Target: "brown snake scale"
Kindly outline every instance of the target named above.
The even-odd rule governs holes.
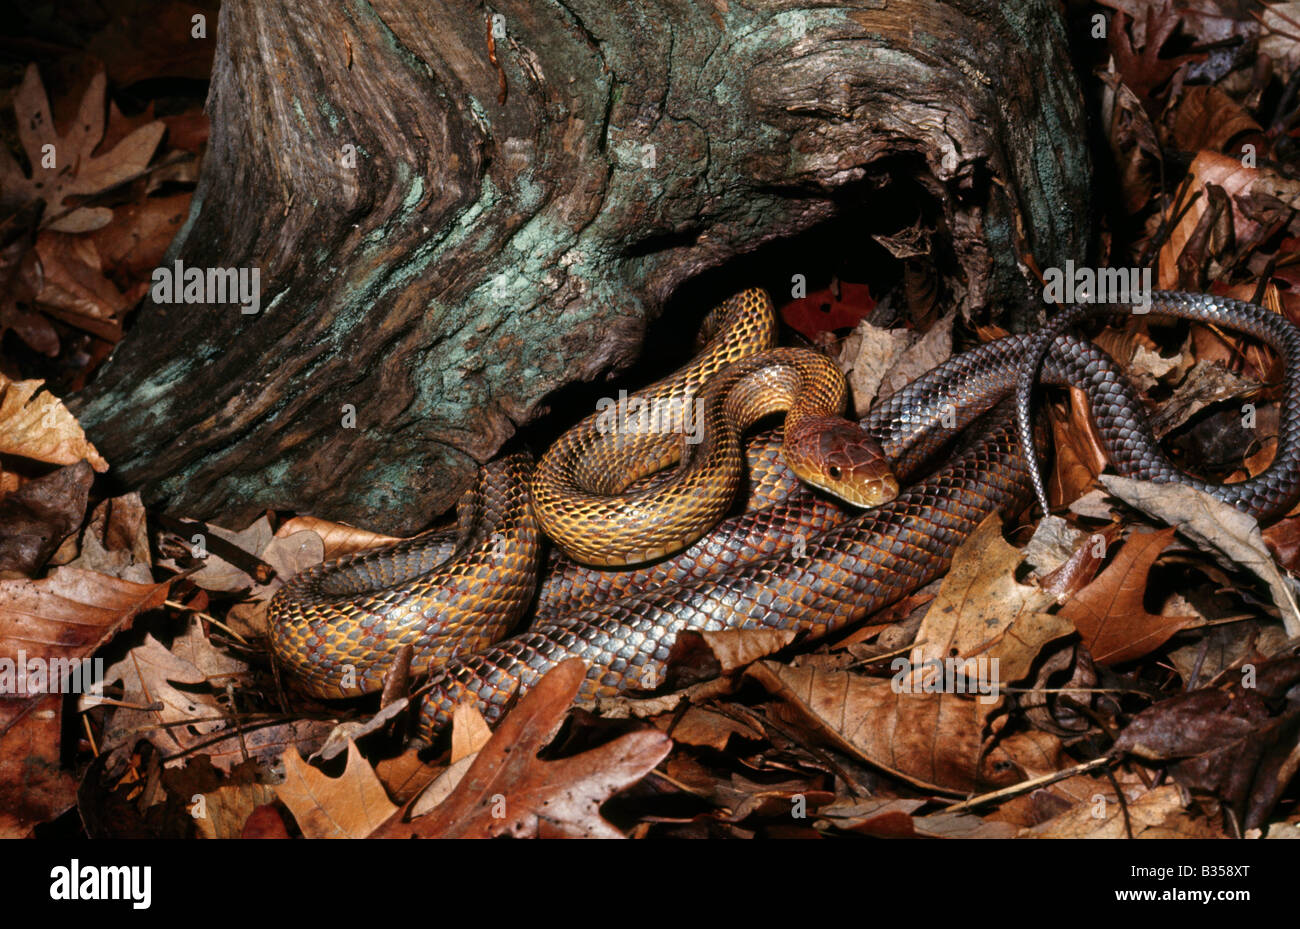
[[[580,700],[657,687],[664,680],[666,660],[679,631],[757,628],[796,629],[816,639],[894,602],[945,572],[958,545],[991,513],[1013,514],[1029,503],[1034,491],[1007,399],[1024,382],[1026,361],[1045,351],[1043,381],[1084,388],[1110,459],[1121,473],[1157,480],[1184,480],[1151,439],[1144,409],[1106,354],[1057,328],[1045,342],[1011,335],[951,359],[875,406],[859,429],[830,420],[843,404],[843,389],[811,352],[770,348],[775,322],[766,294],[748,290],[711,314],[715,337],[685,372],[646,388],[703,404],[706,438],[692,449],[677,435],[634,431],[612,444],[590,417],[549,449],[534,476],[527,455],[513,454],[484,467],[477,487],[459,503],[457,526],[311,568],[290,580],[271,601],[271,645],[278,662],[303,689],[326,698],[375,691],[401,645],[414,646],[413,673],[432,672],[420,711],[420,735],[429,739],[445,728],[457,703],[469,700],[494,721],[516,695],[565,658],[581,657],[589,667]],[[1296,408],[1300,332],[1258,307],[1198,295],[1156,294],[1155,311],[1242,328],[1282,353],[1287,369],[1278,453],[1251,490],[1230,492],[1227,498],[1248,512],[1277,514],[1300,494],[1300,412]],[[873,502],[905,490],[873,510],[852,510],[799,483],[787,463],[825,487],[832,461],[845,482],[875,483]],[[789,407],[785,431],[760,435],[747,449],[750,477],[746,512],[722,520],[739,490],[740,434],[764,414]],[[565,539],[558,546],[592,565],[659,560],[623,570],[601,570],[555,554],[539,594],[536,589],[542,558],[542,528]],[[607,507],[592,534],[580,517],[607,505],[610,497],[632,502],[632,512]],[[983,421],[936,467],[936,454],[978,418]],[[532,628],[498,642],[529,610],[537,597]],[[863,433],[880,444],[898,479],[882,477],[876,446]],[[672,482],[644,478],[679,460]],[[654,496],[667,485],[690,498]],[[664,508],[642,519],[645,506]]]

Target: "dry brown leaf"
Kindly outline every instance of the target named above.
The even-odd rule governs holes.
[[[1209,821],[1186,810],[1178,786],[1166,785],[1143,793],[1127,803],[1127,811],[1134,838],[1226,838],[1221,829]],[[1043,823],[1019,833],[1020,838],[1127,838],[1125,812],[1119,802],[1086,801]]]
[[[799,637],[798,631],[791,629],[726,629],[715,631],[687,629],[681,631],[673,648],[675,652],[689,651],[693,641],[701,642],[707,649],[712,661],[707,677],[714,677],[718,674],[727,674],[779,651]]]
[[[109,770],[115,770],[124,765],[138,740],[147,739],[168,759],[167,766],[184,765],[187,750],[210,741],[231,724],[215,693],[197,691],[192,685],[213,684],[220,691],[230,676],[245,673],[247,666],[219,651],[208,642],[196,617],[190,617],[185,634],[179,637],[172,650],[165,647],[151,635],[106,670],[104,684],[120,682],[123,688],[122,705],[113,707],[102,736],[101,750],[110,753]],[[102,704],[102,697],[88,694],[80,700],[83,710]],[[178,690],[172,683],[192,686],[190,691]],[[229,757],[230,767],[245,759]]]
[[[1172,526],[1201,549],[1214,555],[1219,562],[1230,569],[1240,567],[1252,572],[1268,586],[1290,637],[1300,637],[1300,609],[1267,549],[1256,520],[1232,506],[1192,487],[1175,483],[1157,484],[1111,475],[1103,475],[1100,480],[1111,494]]]
[[[94,242],[87,237],[43,230],[37,239],[35,249],[42,271],[42,282],[33,299],[45,313],[111,343],[121,339],[121,320],[134,302],[123,294],[103,275],[103,264]]]
[[[1108,35],[1108,43],[1117,68],[1127,85],[1141,98],[1153,114],[1157,112],[1154,95],[1186,63],[1197,57],[1188,55],[1163,57],[1161,51],[1168,40],[1178,30],[1181,20],[1170,0],[1153,0],[1142,7],[1145,17],[1131,20],[1127,14],[1119,10],[1113,18]]]
[[[70,196],[98,194],[142,172],[147,167],[166,128],[159,120],[135,130],[106,154],[97,157],[93,154],[104,135],[106,78],[102,72],[94,77],[84,93],[78,114],[62,137],[56,132],[46,93],[36,65],[29,65],[13,101],[19,136],[33,173],[29,179],[7,150],[0,145],[0,187],[26,201],[42,199],[47,203],[42,226],[58,232],[80,233],[100,228],[112,219],[112,210],[100,207],[84,207],[68,210],[65,200]]]
[[[422,792],[444,771],[445,767],[421,760],[419,747],[412,747],[397,757],[380,761],[374,766],[375,772],[392,800],[398,803],[405,803]]]
[[[997,705],[947,692],[904,693],[891,679],[870,678],[847,672],[825,672],[762,661],[745,672],[787,703],[797,720],[844,750],[925,789],[957,793],[1008,786],[1027,777],[1054,771],[1059,767],[1060,742],[1042,732],[1015,733],[999,740],[985,752],[986,733]]]
[[[152,558],[148,537],[147,516],[139,494],[133,493],[102,501],[95,509],[81,537],[80,552],[69,565],[139,583],[152,583]]]
[[[672,714],[663,714],[653,721],[657,727],[665,731],[678,743],[709,747],[719,751],[724,750],[732,735],[751,740],[761,740],[766,737],[762,731],[749,724],[705,708],[691,706],[678,718]]]
[[[323,542],[323,560],[331,560],[359,551],[395,544],[405,540],[356,528],[348,525],[307,516],[300,516],[289,520],[279,527],[275,534],[277,538],[287,537],[303,531],[315,532]]]
[[[323,746],[333,725],[327,720],[299,719],[281,723],[242,723],[231,735],[197,743],[194,754],[206,757],[214,768],[227,772],[251,759],[269,766],[275,764],[289,748],[295,748],[301,753],[314,753]]]
[[[853,406],[856,416],[865,416],[876,400],[887,372],[914,340],[914,335],[905,330],[877,327],[863,320],[845,340],[840,353],[838,364],[845,372],[850,386]]]
[[[1108,463],[1108,458],[1093,426],[1086,399],[1080,389],[1070,388],[1071,401],[1069,415],[1065,414],[1057,404],[1048,404],[1047,409],[1052,430],[1055,453],[1053,465],[1048,477],[1048,491],[1051,499],[1065,503],[1078,499],[1093,487],[1096,478]]]
[[[57,332],[43,315],[28,310],[42,284],[40,263],[32,247],[33,243],[29,235],[19,235],[11,243],[0,250],[0,338],[6,330],[11,330],[34,350],[51,357],[57,356],[60,345]]]
[[[0,372],[0,454],[9,454],[54,464],[71,465],[85,458],[98,473],[107,472],[108,464],[87,439],[77,421],[58,398],[47,392],[37,394],[44,382],[40,380],[12,381]]]
[[[476,753],[490,741],[492,732],[482,714],[473,703],[466,702],[456,707],[453,714],[452,750],[451,761],[453,765],[460,760]]]
[[[1293,73],[1300,64],[1300,24],[1300,3],[1292,2],[1271,2],[1264,5],[1259,40],[1259,50],[1280,63],[1286,73]]]
[[[0,655],[15,668],[19,659],[42,658],[51,673],[88,657],[142,611],[161,605],[170,584],[138,585],[65,566],[40,581],[20,580],[0,581]],[[0,698],[0,836],[17,837],[26,835],[32,827],[58,815],[75,803],[75,783],[60,766],[63,697],[29,676],[22,692],[11,692]],[[99,682],[79,676],[60,683],[63,690],[70,684],[85,689]]]
[[[409,705],[409,698],[404,696],[384,706],[376,713],[365,719],[359,720],[346,720],[334,726],[324,744],[310,760],[329,760],[346,751],[347,744],[358,740],[366,735],[384,728],[393,719],[401,714]]]
[[[1199,192],[1200,196],[1184,214],[1160,249],[1158,260],[1160,289],[1173,289],[1179,285],[1179,258],[1195,233],[1202,217],[1210,207],[1210,199],[1204,189],[1208,183],[1223,188],[1232,206],[1233,227],[1237,241],[1245,241],[1257,231],[1258,224],[1246,217],[1241,211],[1236,198],[1249,192],[1258,178],[1258,169],[1245,166],[1240,159],[1210,151],[1200,151],[1189,169],[1189,179],[1184,196],[1170,209],[1170,215],[1177,216],[1193,196]]]
[[[1229,143],[1246,133],[1262,134],[1262,128],[1235,100],[1214,86],[1206,85],[1184,87],[1180,97],[1167,115],[1171,128],[1171,141],[1174,146],[1188,152],[1206,150],[1224,152]]]
[[[992,513],[955,552],[951,566],[915,637],[918,644],[911,656],[913,684],[920,684],[926,675],[925,661],[996,659],[996,683],[1003,684],[1025,678],[1044,644],[1074,631],[1067,621],[1041,611],[1056,602],[1052,592],[1016,582],[1015,573],[1024,556],[1001,537],[1001,516]]]
[[[954,309],[938,320],[918,339],[906,348],[890,366],[882,381],[878,395],[882,400],[948,359],[952,353],[952,328],[958,311]]]
[[[0,737],[0,839],[27,838],[35,826],[56,818],[76,804],[77,780],[60,764],[60,747],[62,739],[62,696],[50,695],[35,702],[21,718],[7,723]],[[8,708],[2,708],[6,716],[13,712]]]
[[[159,584],[137,584],[74,568],[61,566],[44,579],[0,581],[0,653],[14,661],[22,651],[29,658],[79,660],[91,654],[142,611],[159,607],[165,600],[170,581]],[[15,703],[38,696],[37,692],[22,692],[9,697],[2,705],[8,710],[20,710],[0,716],[0,722],[7,726],[24,709]],[[28,680],[29,688],[38,683]]]
[[[275,788],[269,785],[252,783],[226,785],[202,795],[202,815],[194,816],[195,825],[200,837],[210,839],[238,838],[242,836],[245,825],[256,808],[273,803],[276,798]]]
[[[153,268],[161,266],[165,251],[187,218],[192,194],[183,193],[168,196],[148,197],[141,201],[126,204],[115,209],[113,221],[88,236],[106,266],[115,269],[117,274],[142,275],[147,279]]]
[[[1143,606],[1149,572],[1155,561],[1172,540],[1175,530],[1167,529],[1151,533],[1135,532],[1127,538],[1110,564],[1089,584],[1065,603],[1060,615],[1073,623],[1097,663],[1103,665],[1119,664],[1142,656],[1159,647],[1178,631],[1196,622],[1196,616],[1165,616],[1148,613]]]
[[[276,794],[292,813],[304,836],[308,838],[365,838],[397,811],[374,772],[353,743],[348,748],[346,768],[340,777],[332,778],[306,763],[294,747],[284,753],[285,782],[275,787]]]
[[[673,741],[654,730],[630,733],[580,755],[545,762],[536,757],[557,732],[586,675],[586,663],[577,658],[566,660],[546,674],[499,723],[496,733],[478,754],[455,789],[433,812],[405,824],[395,819],[375,835],[447,837],[538,836],[622,837],[622,833],[600,816],[599,807],[610,795],[641,779],[668,754]]]
[[[255,579],[242,569],[207,550],[204,566],[188,578],[196,585],[210,591],[236,591],[259,587]],[[207,531],[252,555],[260,558],[273,538],[269,520],[266,516],[262,516],[245,529],[237,531],[207,524]],[[185,540],[192,543],[193,539]]]
[[[0,572],[12,571],[31,576],[44,564],[61,544],[79,528],[85,513],[94,471],[83,461],[57,470],[43,477],[29,481],[17,490],[0,498]]]

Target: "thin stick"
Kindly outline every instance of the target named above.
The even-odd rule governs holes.
[[[1029,792],[1042,786],[1079,774],[1107,766],[1117,760],[1108,756],[1104,756],[1076,766],[1015,784],[1005,788],[968,799],[941,809],[939,812],[947,813],[962,811],[987,803],[1008,798]]]

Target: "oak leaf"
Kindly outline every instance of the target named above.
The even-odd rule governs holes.
[[[105,155],[93,155],[104,135],[106,78],[102,71],[88,85],[72,125],[60,136],[55,128],[47,96],[36,65],[29,65],[13,102],[19,136],[33,173],[29,178],[5,148],[0,145],[0,186],[8,192],[16,192],[23,202],[42,198],[47,204],[41,224],[52,231],[75,233],[91,231],[107,224],[112,218],[112,209],[97,207],[66,208],[65,201],[69,196],[98,194],[141,173],[148,165],[166,127],[157,120],[132,132]]]
[[[293,815],[306,838],[362,838],[370,834],[399,809],[392,804],[374,771],[361,755],[355,744],[351,743],[348,748],[346,768],[341,776],[333,778],[306,763],[294,747],[284,753],[285,782],[275,787],[277,795]]]
[[[586,663],[575,658],[564,661],[545,675],[501,721],[490,741],[483,747],[451,794],[430,813],[403,824],[396,818],[375,835],[446,837],[622,837],[622,833],[600,815],[599,807],[612,794],[640,780],[668,754],[673,740],[655,730],[632,732],[596,748],[568,758],[542,761],[537,756],[559,729],[585,677]]]

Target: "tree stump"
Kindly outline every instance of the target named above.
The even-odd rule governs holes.
[[[174,512],[237,524],[266,507],[298,510],[399,534],[413,531],[444,510],[518,428],[540,416],[556,389],[622,369],[637,356],[646,328],[681,284],[767,243],[785,242],[845,214],[871,219],[873,203],[916,197],[937,230],[933,246],[945,293],[969,316],[1039,303],[1022,258],[1048,266],[1086,257],[1088,164],[1080,103],[1055,0],[869,0],[825,6],[672,0],[611,4],[603,0],[495,0],[493,7],[384,0],[361,6],[281,0],[229,0],[222,4],[210,98],[211,142],[189,220],[167,256],[185,267],[260,269],[260,310],[246,315],[237,303],[146,303],[126,340],[72,407],[121,480]]]

